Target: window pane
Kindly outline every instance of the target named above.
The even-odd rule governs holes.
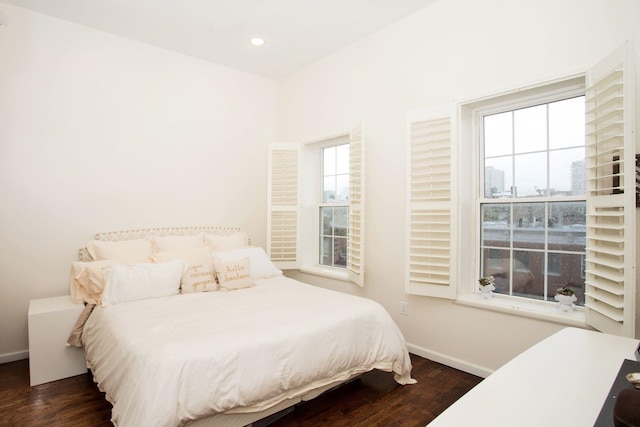
[[[320,207],[321,227],[320,234],[326,236],[333,236],[333,208]]]
[[[333,209],[333,221],[332,228],[333,226],[334,235],[339,236],[347,236],[348,232],[348,207],[337,207]]]
[[[348,201],[349,195],[349,175],[342,174],[336,176],[336,190],[335,201],[340,202]]]
[[[349,144],[346,144],[335,147],[336,153],[336,165],[335,174],[348,174],[350,171]]]
[[[334,245],[333,249],[334,253],[334,261],[333,266],[342,267],[346,267],[347,255],[347,239],[343,237],[336,237],[334,240]]]
[[[586,190],[585,171],[585,148],[579,148],[551,151],[549,154],[549,165],[550,187],[551,196],[560,195],[584,195]]]
[[[545,226],[546,222],[545,215],[545,203],[519,203],[514,205],[514,215],[513,248],[544,249],[545,245]]]
[[[513,268],[513,295],[522,296],[537,299],[544,299],[544,252],[522,251],[514,251]]]
[[[557,202],[549,204],[549,227],[548,236],[549,242],[547,247],[551,250],[558,250],[584,253],[586,241],[586,204],[582,201],[576,202]]]
[[[482,206],[482,216],[483,220],[482,227],[482,246],[506,247],[510,247],[510,204],[487,204]]]
[[[485,197],[490,198],[511,197],[511,190],[513,183],[512,164],[514,158],[511,156],[488,159],[485,162]]]
[[[323,149],[323,176],[332,175],[336,175],[336,147],[329,147]]]
[[[557,253],[549,253],[548,256],[548,299],[552,301],[556,290],[563,286],[567,286],[574,290],[577,298],[576,305],[584,306],[584,255],[577,254]]]
[[[512,154],[512,141],[513,137],[512,130],[512,112],[507,112],[484,117],[484,156],[489,157]]]
[[[337,267],[346,267],[347,240],[348,232],[348,207],[321,207],[320,210],[321,223],[320,228],[320,248],[319,263],[323,265]]]
[[[496,288],[494,292],[508,294],[510,293],[509,283],[510,279],[510,254],[509,250],[497,249],[484,249],[482,252],[482,268],[481,277],[494,276]]]
[[[549,105],[549,145],[551,149],[568,147],[583,146],[585,142],[585,98],[583,96],[551,103]]]
[[[515,156],[515,175],[514,179],[515,193],[514,197],[538,197],[547,195],[547,158],[546,153],[535,153],[531,154],[519,155]]]
[[[332,237],[324,237],[320,239],[320,264],[330,266],[332,265],[332,258],[333,254],[332,247]]]
[[[522,109],[514,111],[514,141],[515,153],[526,153],[543,150],[547,150],[547,110],[546,104]]]
[[[332,203],[336,201],[336,195],[337,191],[336,186],[336,178],[333,174],[332,176],[325,176],[323,179],[323,203]]]

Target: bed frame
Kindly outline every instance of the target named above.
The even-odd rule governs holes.
[[[262,427],[292,411],[294,406],[302,402],[311,400],[351,380],[360,375],[355,375],[349,379],[331,384],[309,392],[302,396],[292,399],[288,399],[272,407],[256,412],[236,412],[232,410],[190,422],[186,425],[192,427],[242,427],[247,426]],[[223,236],[227,236],[242,230],[238,227],[174,227],[172,228],[157,228],[117,231],[113,232],[103,232],[95,235],[95,240],[110,241],[120,241],[153,237],[174,236],[186,236],[195,235],[202,232],[214,233]],[[91,261],[92,259],[86,247],[80,249],[78,255],[79,261]]]
[[[142,239],[152,237],[175,236],[189,236],[196,235],[202,232],[207,232],[223,236],[227,236],[242,230],[238,227],[174,227],[172,228],[159,228],[141,229],[97,233],[94,238],[95,240],[110,241],[120,241],[138,239]],[[91,261],[92,259],[87,248],[80,248],[78,255],[78,261]]]

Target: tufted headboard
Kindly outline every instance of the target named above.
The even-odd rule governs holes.
[[[171,228],[157,228],[117,231],[111,232],[104,232],[96,234],[94,240],[111,241],[120,241],[153,237],[172,236],[184,236],[195,235],[202,232],[212,233],[223,236],[227,236],[242,230],[238,227],[173,227]],[[91,261],[92,259],[86,247],[79,250],[78,261]]]

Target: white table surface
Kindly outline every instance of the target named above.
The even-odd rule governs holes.
[[[624,359],[636,360],[634,353],[638,345],[638,340],[575,328],[566,328],[540,342],[516,357],[485,379],[431,422],[428,427],[490,426],[495,427],[513,427],[592,426],[597,418]]]

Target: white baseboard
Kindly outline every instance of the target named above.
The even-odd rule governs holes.
[[[484,378],[488,377],[494,371],[488,368],[484,367],[459,359],[451,357],[441,353],[430,350],[414,345],[408,343],[407,346],[409,352],[429,360],[446,365],[459,370]]]
[[[26,359],[29,357],[29,353],[27,349],[22,351],[14,352],[10,353],[0,354],[0,364],[2,364],[16,361]]]
[[[495,371],[490,369],[459,359],[448,356],[441,353],[408,343],[407,346],[409,352],[432,361],[443,364],[480,377],[485,378]],[[28,350],[21,351],[10,353],[0,354],[0,364],[26,359],[30,356]]]

